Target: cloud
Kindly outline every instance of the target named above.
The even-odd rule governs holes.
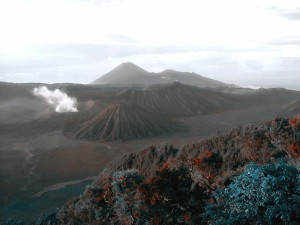
[[[295,7],[297,8],[291,8],[287,9],[277,8],[273,9],[278,13],[278,15],[285,18],[289,20],[300,20],[300,7]]]
[[[282,37],[272,41],[273,42],[270,42],[271,45],[275,45],[279,46],[284,45],[300,45],[300,37],[296,36],[292,37]]]
[[[140,1],[136,0],[45,0],[41,1],[23,0],[0,1],[0,27],[3,27],[3,34],[0,38],[0,80],[8,82],[37,82],[56,83],[61,82],[88,83],[109,71],[122,62],[131,61],[148,70],[158,72],[165,69],[173,69],[194,72],[229,83],[244,84],[250,75],[256,78],[251,80],[251,85],[260,86],[261,77],[269,77],[271,72],[278,72],[276,76],[271,78],[271,83],[277,84],[283,73],[287,83],[292,78],[295,69],[299,74],[300,70],[297,61],[293,60],[287,65],[282,57],[298,59],[300,55],[300,19],[300,1],[296,0],[277,1],[271,0],[251,0],[241,1],[237,0],[219,1],[189,0],[185,1],[163,0]],[[283,81],[282,86],[287,85]],[[290,73],[290,68],[294,68]]]
[[[77,99],[73,97],[68,96],[67,94],[63,92],[58,89],[53,90],[55,91],[50,90],[45,86],[40,86],[42,87],[34,88],[33,93],[37,96],[42,98],[46,100],[46,102],[54,108],[56,112],[60,113],[69,112],[78,112],[77,107]]]
[[[17,55],[13,55],[10,57],[0,57],[0,65],[2,78],[1,81],[26,82],[41,82],[41,76],[42,78],[42,82],[48,83],[69,82],[89,83],[110,70],[122,62],[123,58],[132,56],[136,58],[142,55],[149,54],[156,55],[173,54],[183,54],[188,51],[195,51],[195,48],[188,46],[179,47],[177,46],[162,46],[150,47],[141,43],[129,44],[58,44],[45,46],[41,46],[37,49],[29,54]],[[199,50],[205,50],[209,48],[202,48]]]
[[[298,11],[299,12],[296,12],[284,13],[280,15],[290,20],[300,20],[300,12]]]

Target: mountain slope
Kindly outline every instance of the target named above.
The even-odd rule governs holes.
[[[131,63],[127,62],[128,63],[123,63],[111,71],[97,79],[91,84],[104,84],[114,86],[127,86],[142,85],[146,85],[149,81],[151,84],[150,77],[151,79],[150,73],[143,69]]]
[[[121,93],[116,99],[121,102],[140,105],[144,108],[163,114],[181,116],[183,115],[204,114],[227,110],[237,108],[239,105],[240,100],[235,96],[209,90],[181,84],[181,83],[176,82],[172,84],[160,85],[149,88],[146,90],[137,90],[129,89]]]
[[[230,87],[234,87],[234,85],[230,85],[225,83],[202,76],[195,73],[183,72],[181,72],[173,70],[165,70],[165,71],[155,74],[157,76],[170,82],[179,82],[183,84],[195,86],[201,88],[211,88]]]
[[[283,106],[282,107],[280,111],[281,115],[288,116],[294,116],[298,114],[300,114],[300,99],[296,99],[298,100],[295,100]]]
[[[116,98],[117,102],[136,104],[141,106],[149,110],[157,112],[161,114],[175,116],[184,116],[200,114],[206,114],[222,112],[244,108],[277,105],[284,105],[287,103],[300,98],[300,92],[278,88],[270,89],[261,89],[245,94],[231,94],[209,89],[198,88],[194,86],[187,85],[177,82],[169,84],[154,85],[144,90],[131,89],[127,89],[120,93]]]
[[[56,224],[142,224],[208,224],[202,214],[205,204],[214,201],[209,197],[218,188],[224,188],[232,182],[234,176],[241,174],[249,163],[255,162],[261,165],[278,162],[283,159],[299,168],[300,151],[299,153],[300,140],[293,137],[300,131],[300,125],[291,124],[288,119],[279,118],[258,126],[246,126],[235,129],[226,135],[214,137],[183,146],[180,150],[169,145],[157,147],[153,146],[139,152],[127,154],[112,163],[81,196],[69,201],[56,213],[44,218],[42,225],[52,220]]]
[[[261,88],[253,92],[245,95],[249,96],[249,100],[256,104],[263,104],[267,103],[268,104],[281,103],[285,104],[289,102],[300,98],[300,92],[298,91],[285,89],[283,88],[271,88],[269,89]]]
[[[180,82],[184,84],[196,86],[202,88],[214,88],[227,87],[231,87],[234,85],[229,85],[215,80],[204,77],[194,73],[183,72],[179,72],[172,70],[167,70],[160,73],[150,73],[132,63],[123,63],[111,71],[97,79],[91,84],[103,84],[111,86],[122,87],[129,87],[133,86],[146,87],[157,84],[166,84],[176,82]]]
[[[30,84],[32,83],[25,84],[20,84],[0,82],[0,124],[17,123],[26,122],[31,121],[40,117],[44,114],[46,114],[49,110],[48,104],[41,99],[37,98],[33,93],[33,89],[37,84]]]
[[[75,134],[77,138],[93,139],[98,140],[122,140],[147,137],[173,132],[178,130],[179,126],[173,122],[170,121],[164,118],[159,115],[152,113],[139,106],[135,105],[123,104],[112,104],[114,105],[109,105],[106,109],[102,110],[99,114],[90,120],[82,124],[78,131]]]

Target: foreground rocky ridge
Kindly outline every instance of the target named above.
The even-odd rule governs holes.
[[[179,149],[169,145],[160,147],[152,146],[139,152],[127,154],[112,162],[109,167],[102,172],[98,179],[91,184],[82,195],[73,199],[68,202],[56,212],[35,222],[35,224],[159,224],[208,224],[203,215],[204,207],[209,202],[213,202],[212,194],[218,189],[223,189],[231,183],[233,177],[242,173],[248,164],[252,162],[262,165],[273,163],[283,160],[299,169],[300,151],[300,122],[298,118],[291,119],[277,118],[269,122],[256,126],[250,125],[234,129],[226,135],[221,135],[202,140],[197,143],[188,144]]]

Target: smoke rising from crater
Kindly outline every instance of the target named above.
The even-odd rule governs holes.
[[[46,102],[54,108],[57,113],[72,112],[78,112],[77,107],[77,99],[73,97],[68,96],[67,94],[58,89],[52,90],[54,91],[50,90],[45,86],[41,86],[41,87],[36,88],[35,87],[33,91],[34,95],[42,98],[46,100]]]

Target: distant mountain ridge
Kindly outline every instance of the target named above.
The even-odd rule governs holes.
[[[237,87],[234,85],[228,84],[199,75],[195,73],[185,72],[180,72],[173,70],[166,70],[162,72],[158,73],[151,73],[143,69],[132,63],[128,62],[127,63],[123,63],[111,71],[105,74],[99,78],[95,80],[92,84],[102,84],[119,87],[123,86],[128,87],[137,86],[146,87],[157,84],[164,84],[176,82],[179,82],[184,84],[196,86],[202,88],[214,88]]]
[[[284,89],[277,89],[259,90],[254,93],[241,95],[225,93],[211,89],[206,89],[184,84],[177,82],[168,84],[153,85],[147,88],[142,89],[132,88],[124,88],[117,94],[111,97],[107,103],[108,105],[98,113],[75,129],[73,133],[77,138],[107,141],[118,140],[125,140],[149,137],[172,133],[178,131],[182,131],[189,128],[184,126],[178,127],[176,123],[169,119],[175,119],[198,115],[208,115],[214,113],[220,113],[228,111],[281,104],[286,104],[286,103],[300,98],[300,93],[296,92],[288,91]]]
[[[183,116],[198,114],[204,114],[229,110],[240,106],[240,100],[236,96],[223,93],[212,90],[198,88],[193,86],[183,84],[178,82],[175,82],[171,84],[152,86],[145,90],[137,90],[129,89],[121,93],[117,97],[118,101],[130,104],[136,104],[141,106],[146,109],[157,112],[164,115]]]
[[[230,87],[237,87],[237,86],[229,84],[224,83],[210,78],[205,77],[195,73],[185,72],[181,72],[169,69],[155,74],[155,75],[167,80],[178,82],[189,85],[196,86],[202,88],[211,88]]]

